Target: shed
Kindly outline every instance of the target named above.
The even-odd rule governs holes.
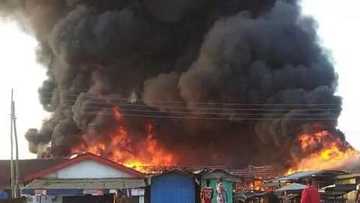
[[[39,198],[52,199],[50,202],[92,202],[88,196],[89,194],[103,197],[102,202],[114,202],[107,199],[112,196],[114,199],[118,197],[126,197],[134,202],[144,202],[145,189],[146,185],[145,177],[141,173],[122,165],[92,154],[82,154],[75,157],[63,161],[50,167],[38,171],[28,175],[24,179],[26,183],[22,188],[22,194],[30,199]],[[99,197],[93,197],[95,203]],[[40,199],[36,202],[44,201]]]
[[[177,170],[171,170],[173,171],[166,172],[162,174],[155,176],[151,178],[151,187],[150,189],[151,203],[196,203],[196,184],[195,179],[192,174],[187,173],[183,171]]]
[[[220,169],[216,169],[208,172],[202,176],[201,181],[201,186],[204,187],[210,187],[213,189],[213,193],[211,201],[213,203],[217,203],[217,194],[216,189],[218,180],[221,180],[225,190],[227,199],[227,202],[233,202],[234,198],[233,196],[234,196],[233,192],[235,188],[235,183],[239,181],[240,179],[239,177],[231,174],[224,170]]]

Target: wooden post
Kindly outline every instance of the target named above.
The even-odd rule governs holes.
[[[13,96],[13,88],[11,91],[11,106],[10,111],[11,109],[10,118],[11,123],[10,128],[10,139],[11,149],[10,166],[10,177],[11,193],[11,197],[14,198],[15,198],[15,171],[14,173],[13,153],[14,149],[13,151],[13,120],[12,118],[13,114],[12,110],[13,110],[12,106]]]
[[[11,184],[12,194],[12,198],[18,198],[20,197],[19,178],[20,177],[19,166],[18,162],[19,158],[18,141],[16,123],[15,106],[15,102],[13,96],[13,88],[11,91],[11,131],[10,129],[11,137],[11,161],[10,165],[11,169]],[[13,153],[14,145],[13,147],[14,143],[13,141],[15,141],[15,168],[14,166]]]
[[[15,148],[15,194],[16,198],[19,198],[20,196],[20,186],[19,179],[20,175],[19,166],[19,156],[18,139],[17,132],[16,121],[15,106],[15,102],[13,99],[12,104],[13,121],[13,125],[14,131],[13,129],[14,134]]]

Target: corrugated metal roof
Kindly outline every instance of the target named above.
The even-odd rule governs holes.
[[[342,174],[344,174],[346,173],[342,171],[330,170],[324,170],[320,171],[308,171],[295,173],[291,175],[283,177],[278,178],[276,181],[288,181],[297,180],[314,177],[335,177]]]
[[[132,178],[114,178],[112,179],[37,179],[26,185],[23,189],[128,189],[145,187],[146,185],[144,179]]]
[[[223,178],[221,179],[226,180],[232,182],[238,182],[240,179],[240,177],[236,175],[234,175],[225,170],[219,169],[214,169],[216,170],[212,170],[206,173],[202,176],[202,179],[206,180],[209,179],[214,179]]]
[[[144,175],[138,171],[135,170],[118,163],[114,162],[103,157],[99,156],[89,153],[84,153],[76,156],[72,158],[64,160],[64,161],[58,164],[36,172],[25,177],[25,181],[29,181],[35,179],[40,179],[46,176],[47,175],[64,168],[68,167],[72,165],[77,164],[83,161],[87,161],[89,160],[97,162],[103,165],[106,165],[111,167],[114,169],[126,172],[127,173],[133,175],[131,176],[141,177]]]
[[[360,173],[351,173],[349,174],[339,175],[338,174],[337,179],[341,180],[346,179],[350,179],[360,177]]]
[[[30,174],[35,173],[39,171],[55,165],[60,163],[64,161],[64,159],[31,159],[27,160],[19,160],[20,180],[23,181],[24,177]],[[2,188],[9,187],[10,183],[10,161],[8,160],[0,160],[0,188]]]
[[[347,192],[354,191],[356,190],[356,186],[358,185],[355,184],[334,184],[336,185],[332,185],[329,187],[321,188],[327,192]]]
[[[238,176],[245,177],[264,178],[269,178],[274,177],[277,175],[273,166],[269,165],[264,165],[266,166],[250,166],[247,168],[242,169],[238,169],[230,170],[230,174],[231,173]]]
[[[226,171],[231,174],[237,176],[249,178],[270,178],[275,177],[279,175],[277,170],[272,166],[271,165],[255,166],[251,165],[247,167],[241,168],[230,168],[226,166],[220,165],[216,166],[212,166],[208,165],[210,166],[191,166],[187,167],[183,166],[161,167],[149,167],[148,169],[153,172],[153,175],[157,174],[161,174],[162,172],[176,169],[181,170],[191,171],[195,174],[199,174],[206,173],[209,171],[214,170],[222,170]]]
[[[292,174],[291,175],[279,178],[278,181],[285,181],[292,180],[296,180],[308,177],[311,177],[319,173],[319,171],[307,171],[305,172],[300,172]]]
[[[125,171],[141,177],[143,174],[127,167],[123,166],[119,164],[98,156],[87,153],[84,153],[71,158],[49,159],[39,159],[19,160],[20,182],[26,182],[36,178],[40,178],[45,175],[52,170],[56,170],[61,169],[58,167],[64,166],[64,167],[81,161],[84,160],[89,160],[100,161],[100,163],[108,165],[113,167],[119,170],[123,170]],[[10,182],[10,160],[0,160],[0,189],[9,188]]]
[[[306,188],[306,185],[301,184],[297,183],[291,183],[293,184],[289,184],[283,187],[276,190],[277,192],[290,191],[300,191]]]

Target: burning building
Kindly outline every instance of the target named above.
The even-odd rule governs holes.
[[[88,151],[136,168],[152,165],[220,164],[230,166],[238,166],[246,164],[270,164],[295,171],[311,166],[305,159],[316,160],[315,156],[326,157],[336,154],[346,154],[345,159],[357,153],[347,143],[342,133],[336,129],[337,119],[341,111],[341,98],[335,96],[337,77],[328,53],[318,44],[315,20],[301,15],[301,10],[297,0],[225,0],[221,1],[193,0],[110,0],[106,1],[86,0],[60,0],[56,1],[42,0],[1,0],[0,15],[17,19],[26,30],[37,38],[39,43],[38,60],[47,67],[48,78],[40,89],[40,100],[46,110],[53,113],[51,118],[45,121],[41,129],[30,129],[26,135],[32,153],[61,157],[77,152]]]

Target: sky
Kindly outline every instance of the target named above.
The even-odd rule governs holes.
[[[360,92],[358,88],[360,85],[360,59],[359,61],[360,53],[358,49],[360,46],[360,0],[303,0],[302,6],[304,15],[312,15],[318,22],[318,33],[321,39],[321,44],[332,52],[332,56],[334,60],[339,79],[338,84],[338,92],[337,94],[343,97],[343,110],[339,119],[338,128],[342,130],[345,134],[347,139],[355,148],[360,149],[360,124],[359,120],[360,110]]]
[[[5,70],[0,76],[0,92],[2,96],[0,100],[0,134],[2,142],[0,145],[0,159],[6,159],[10,157],[10,96],[11,88],[14,88],[16,104],[18,134],[19,138],[19,150],[21,158],[34,158],[35,156],[28,151],[28,146],[26,141],[24,135],[28,128],[39,128],[43,120],[50,116],[42,108],[39,101],[38,93],[38,89],[46,77],[46,69],[37,63],[35,54],[37,43],[33,37],[21,31],[15,22],[5,21],[0,21],[0,69]],[[360,82],[360,60],[358,60],[360,52],[357,50],[360,45],[360,0],[303,0],[302,4],[304,15],[312,15],[318,22],[318,30],[321,45],[330,50],[335,64],[336,71],[339,76],[339,84],[337,94],[343,97],[343,111],[339,119],[339,128],[345,132],[347,139],[355,148],[360,149],[360,123],[358,117],[360,114],[360,92],[357,88]]]
[[[31,36],[25,33],[13,22],[8,21],[0,23],[0,67],[2,70],[2,74],[0,74],[0,91],[1,95],[0,104],[0,134],[2,143],[0,143],[0,159],[5,159],[10,157],[10,102],[11,88],[14,88],[14,94],[16,105],[17,126],[19,141],[19,154],[21,158],[31,158],[35,156],[29,152],[27,142],[24,135],[28,128],[40,127],[43,120],[47,117],[47,113],[43,111],[39,101],[38,89],[46,77],[46,72],[45,68],[38,64],[36,60],[36,55],[35,51],[37,46],[37,41]]]

